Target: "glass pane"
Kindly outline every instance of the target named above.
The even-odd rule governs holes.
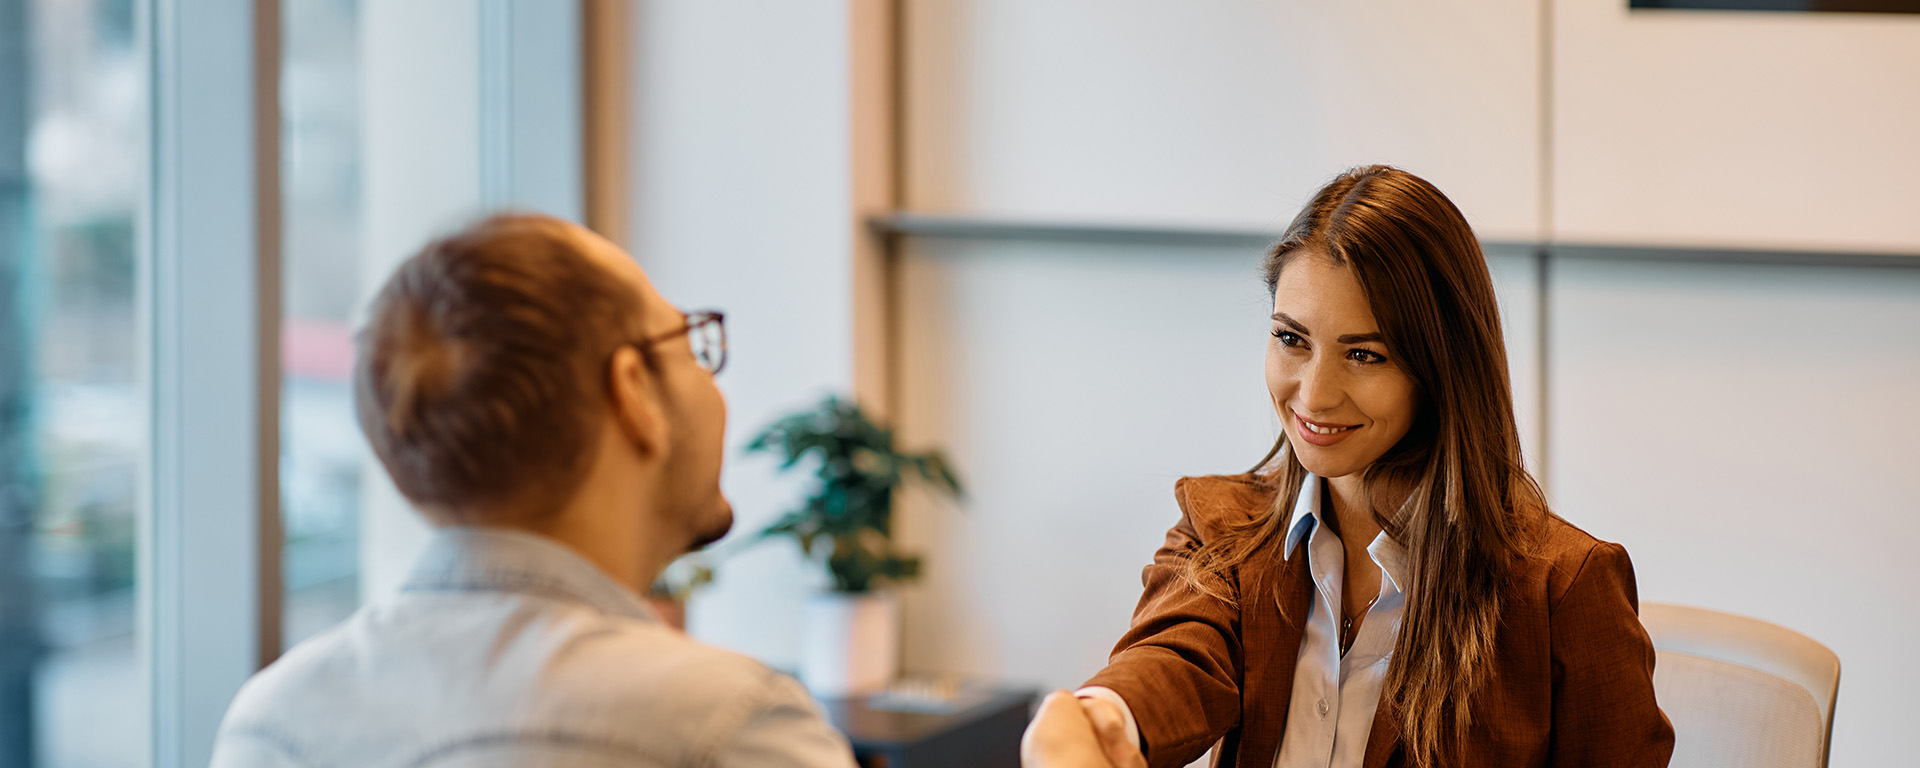
[[[147,763],[148,679],[137,641],[135,547],[138,474],[145,448],[146,396],[140,381],[141,325],[136,314],[136,220],[145,184],[147,73],[134,34],[136,5],[132,0],[0,0],[0,768],[35,766],[139,766]]]
[[[283,637],[288,647],[347,617],[358,604],[361,477],[370,460],[351,408],[352,324],[362,293],[360,65],[357,4],[351,0],[283,0],[282,143],[284,302],[282,424],[282,477],[285,603]]]

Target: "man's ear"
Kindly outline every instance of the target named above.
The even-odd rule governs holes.
[[[658,373],[643,357],[640,351],[631,346],[623,346],[614,353],[608,372],[608,407],[617,427],[643,458],[652,458],[665,454],[669,442],[671,429],[662,402],[661,380]]]

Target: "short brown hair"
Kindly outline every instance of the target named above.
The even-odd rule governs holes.
[[[574,225],[542,215],[496,215],[430,243],[399,266],[374,300],[367,325],[360,332],[354,387],[359,425],[401,493],[437,522],[471,523],[472,510],[511,506],[529,518],[556,511],[570,499],[587,470],[586,453],[599,437],[606,400],[605,365],[618,344],[638,337],[639,297],[632,288],[582,253]]]

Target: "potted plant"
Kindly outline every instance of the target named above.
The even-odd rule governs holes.
[[[898,607],[887,586],[912,580],[920,573],[921,557],[899,551],[893,540],[893,491],[911,479],[957,497],[962,485],[939,450],[908,454],[895,448],[892,432],[869,419],[855,404],[832,396],[815,408],[779,419],[754,438],[745,449],[750,453],[773,453],[782,458],[781,471],[791,470],[808,460],[816,461],[815,482],[803,505],[790,511],[759,532],[756,541],[785,536],[796,541],[804,555],[824,564],[831,581],[830,591],[809,601],[803,650],[801,678],[817,696],[839,696],[865,693],[884,688],[898,667]]]

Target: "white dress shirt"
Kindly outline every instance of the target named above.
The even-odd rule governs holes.
[[[1305,632],[1299,647],[1286,727],[1274,765],[1278,768],[1360,768],[1405,605],[1406,551],[1383,532],[1370,543],[1368,553],[1383,572],[1379,592],[1346,656],[1340,656],[1338,619],[1342,602],[1345,550],[1339,538],[1323,522],[1321,477],[1307,475],[1288,525],[1284,551],[1290,560],[1305,538],[1309,567],[1316,586],[1316,599],[1309,603]],[[1103,699],[1120,706],[1133,744],[1139,745],[1139,729],[1128,706],[1115,690],[1091,685],[1076,692],[1079,696]]]
[[[213,768],[323,766],[440,768],[668,766],[854,768],[852,752],[797,682],[743,656],[703,645],[662,623],[643,601],[569,548],[543,537],[495,529],[455,528],[439,530],[401,593],[365,606],[347,621],[291,650],[243,686],[220,728],[212,761]]]

